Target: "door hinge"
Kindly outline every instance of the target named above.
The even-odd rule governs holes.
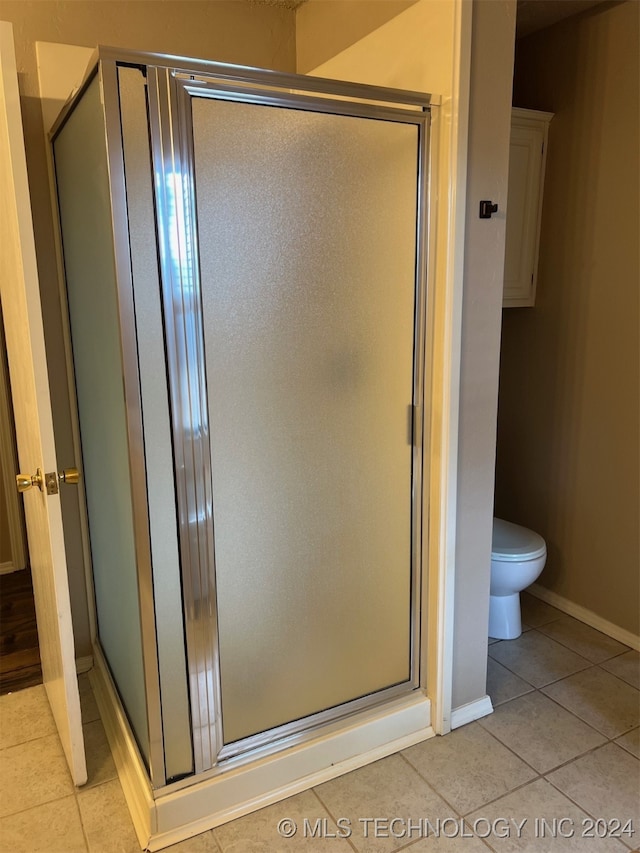
[[[418,446],[420,442],[421,430],[421,421],[422,407],[415,405],[409,405],[409,430],[408,443],[414,446]]]

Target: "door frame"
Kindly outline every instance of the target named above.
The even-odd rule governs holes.
[[[425,428],[429,435],[428,447],[431,458],[429,477],[424,484],[425,523],[429,531],[428,550],[424,557],[429,567],[424,605],[427,610],[428,638],[425,656],[427,693],[432,699],[432,724],[436,733],[443,736],[451,731],[454,666],[454,619],[456,563],[458,452],[461,376],[463,284],[466,205],[473,3],[466,0],[454,0],[453,55],[453,90],[450,98],[433,111],[433,143],[435,147],[432,161],[438,164],[438,188],[434,187],[433,218],[439,222],[439,233],[434,235],[432,296],[439,292],[432,313],[434,328],[430,382],[431,413]]]

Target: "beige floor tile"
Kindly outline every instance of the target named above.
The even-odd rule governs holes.
[[[297,853],[301,851],[324,851],[328,853],[344,853],[354,850],[343,837],[332,837],[344,831],[338,829],[313,792],[307,791],[214,829],[213,833],[223,853]]]
[[[590,666],[590,662],[536,630],[521,634],[518,639],[502,642],[489,648],[489,655],[519,676],[536,687],[541,687]]]
[[[75,796],[71,795],[60,800],[31,808],[9,817],[0,819],[0,845],[2,850],[13,853],[86,853],[87,850]]]
[[[486,840],[492,849],[500,853],[555,853],[561,851],[568,853],[625,853],[625,846],[615,838],[587,839],[583,837],[583,822],[589,816],[544,779],[537,779],[470,815],[466,821],[482,835],[488,833]],[[557,826],[555,838],[552,830],[554,818]],[[463,853],[464,849],[461,845],[459,850]]]
[[[487,692],[490,697],[494,707],[533,690],[534,688],[527,682],[516,675],[492,658],[488,656],[487,667]]]
[[[525,591],[521,595],[521,616],[522,622],[531,628],[535,628],[539,626],[550,622],[563,616],[561,611]]]
[[[638,758],[640,758],[640,727],[633,730],[615,740],[616,743]]]
[[[92,788],[80,790],[77,797],[82,821],[88,843],[89,853],[140,853],[140,849],[130,816],[119,781],[113,780]]]
[[[100,715],[87,672],[78,676],[78,681],[83,725],[100,719]]]
[[[559,619],[539,627],[540,631],[593,663],[599,663],[629,650],[626,646],[570,616],[564,615]]]
[[[418,771],[459,814],[463,815],[496,798],[536,776],[534,771],[502,745],[476,722],[456,730],[444,737],[437,737],[407,749],[403,754]]]
[[[597,666],[587,669],[546,687],[541,691],[549,696],[609,738],[614,738],[640,725],[640,704],[638,691]]]
[[[636,846],[640,841],[640,761],[615,744],[608,744],[547,775],[548,780],[574,801],[594,818],[609,822],[613,819],[621,820],[623,824],[631,820],[636,830],[635,837],[623,836],[623,840],[630,846]]]
[[[50,735],[5,749],[1,754],[2,771],[0,775],[0,816],[4,816],[61,798],[72,793],[74,789],[61,746],[57,735]]]
[[[171,846],[164,849],[162,853],[220,853],[220,848],[211,830]]]
[[[116,778],[117,772],[112,756],[102,722],[98,720],[83,725],[88,778],[87,786],[91,787]]]
[[[12,746],[47,735],[55,733],[56,728],[43,685],[40,685],[4,695],[0,697],[0,750]]]
[[[602,667],[637,689],[640,689],[640,653],[634,650],[630,650],[624,654],[602,663]]]
[[[480,838],[475,837],[463,820],[459,819],[456,823],[447,822],[436,828],[436,835],[430,831],[421,839],[407,848],[407,853],[486,853],[490,849]]]
[[[399,848],[421,836],[422,826],[412,830],[406,821],[426,816],[458,818],[452,808],[446,804],[404,759],[401,755],[393,755],[384,759],[318,786],[315,790],[322,803],[334,817],[347,817],[352,830],[351,842],[357,850],[369,853],[385,853]],[[371,817],[380,818],[384,821],[399,819],[396,823],[387,827],[366,820]]]
[[[495,712],[478,722],[525,761],[541,773],[546,772],[572,759],[605,742],[604,736],[578,719],[542,694],[536,692],[515,699],[498,708]]]

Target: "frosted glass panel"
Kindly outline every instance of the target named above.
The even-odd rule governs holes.
[[[124,396],[104,124],[97,77],[79,102],[54,143],[54,150],[82,449],[82,471],[87,503],[99,639],[141,749],[148,757],[148,736],[131,497],[125,402]]]
[[[227,743],[410,679],[412,454],[407,417],[412,404],[418,131],[414,125],[193,98],[197,202],[212,459],[215,552],[224,739]]]

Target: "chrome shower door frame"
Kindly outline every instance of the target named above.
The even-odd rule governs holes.
[[[424,373],[427,301],[426,285],[428,217],[429,95],[425,95],[209,63],[181,66],[160,63],[146,67],[165,329],[165,335],[172,415],[186,638],[190,688],[195,773],[218,772],[315,737],[322,727],[420,689],[422,566]],[[416,241],[412,434],[410,677],[407,681],[224,746],[221,712],[221,684],[217,626],[211,462],[195,199],[195,173],[190,103],[193,97],[213,98],[414,124],[418,127]]]

